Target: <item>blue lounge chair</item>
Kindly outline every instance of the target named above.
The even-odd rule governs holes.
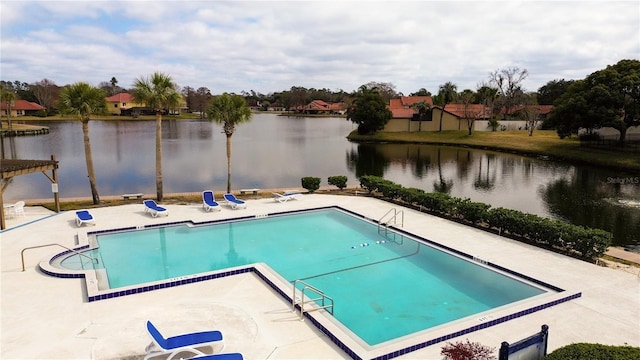
[[[165,208],[157,205],[157,203],[153,200],[144,200],[145,210],[145,214],[146,212],[151,213],[152,217],[156,217],[159,215],[163,215],[167,216],[169,211]]]
[[[240,353],[218,353],[220,354],[215,354],[202,356],[198,356],[193,358],[190,359],[192,360],[242,360],[244,359],[242,354]]]
[[[221,207],[218,202],[215,201],[214,195],[213,191],[209,190],[205,190],[207,191],[203,191],[202,195],[203,203],[203,207],[206,212],[208,212],[212,210],[220,211]]]
[[[184,334],[171,337],[165,338],[150,321],[147,321],[147,329],[153,341],[145,348],[146,353],[144,360],[159,356],[168,356],[165,360],[170,360],[181,353],[191,353],[197,356],[201,355],[206,356],[207,354],[197,349],[204,347],[209,347],[213,348],[217,343],[222,345],[220,352],[224,347],[223,337],[221,332],[216,330]]]
[[[228,205],[233,209],[246,208],[246,202],[242,200],[238,199],[232,194],[230,193],[226,193],[228,194],[224,194],[224,198],[226,201],[227,205]]]
[[[88,210],[78,210],[80,211],[76,211],[76,223],[78,227],[82,226],[84,224],[91,224],[95,225],[95,221],[93,217],[89,212]]]

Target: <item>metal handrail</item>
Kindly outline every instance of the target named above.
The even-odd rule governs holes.
[[[23,273],[25,271],[24,252],[27,250],[45,247],[52,246],[59,246],[71,252],[80,256],[86,257],[88,259],[93,263],[95,259],[96,264],[98,264],[98,259],[90,257],[79,252],[75,250],[60,244],[56,243],[50,243],[52,244],[48,244],[35,246],[24,248],[21,252],[22,265],[22,269]]]
[[[380,229],[383,225],[385,229],[385,234],[387,233],[389,224],[393,223],[395,226],[397,223],[397,218],[399,214],[401,217],[401,221],[400,226],[403,227],[404,223],[404,211],[402,210],[397,210],[396,208],[392,208],[384,214],[378,221],[378,233],[380,233]],[[388,221],[384,222],[383,221],[388,215],[393,212],[393,214],[389,219]]]
[[[295,306],[300,304],[300,320],[303,321],[305,312],[311,312],[319,310],[326,309],[333,315],[334,301],[331,297],[327,296],[324,292],[308,284],[301,280],[295,280],[293,286],[292,307],[292,311],[295,311]],[[321,306],[311,309],[305,311],[304,305],[307,303],[314,303],[319,300],[321,300]],[[305,301],[305,290],[308,290],[320,296],[319,298],[310,299]],[[301,293],[301,298],[299,302],[297,300],[296,293],[297,289],[298,291],[296,284],[300,283],[304,285],[302,289],[299,290]],[[330,304],[325,306],[325,300],[329,300]]]

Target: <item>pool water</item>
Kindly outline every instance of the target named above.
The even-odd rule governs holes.
[[[379,229],[377,225],[336,209],[316,211],[194,227],[183,225],[97,235],[98,248],[90,251],[106,269],[110,288],[116,288],[261,262],[266,263],[288,281],[301,280],[323,291],[335,301],[334,317],[370,346],[548,292],[548,290],[498,272],[480,264],[454,255],[403,235]]]

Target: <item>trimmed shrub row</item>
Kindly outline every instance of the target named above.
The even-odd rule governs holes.
[[[390,200],[398,200],[444,217],[472,224],[476,226],[495,229],[501,234],[505,233],[524,240],[530,243],[582,258],[586,260],[593,261],[603,255],[611,243],[612,234],[604,230],[587,228],[514,210],[502,208],[492,208],[488,204],[473,202],[469,198],[462,199],[442,193],[428,193],[423,190],[414,188],[406,188],[380,177],[367,175],[359,178],[361,187],[370,193],[378,192]]]

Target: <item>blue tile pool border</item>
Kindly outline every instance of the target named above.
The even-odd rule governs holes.
[[[88,295],[87,300],[90,302],[108,299],[194,283],[247,273],[254,273],[266,284],[288,302],[292,301],[291,297],[267,276],[253,265],[231,270],[192,276],[178,279],[172,279],[148,285],[105,292],[95,295]],[[378,356],[369,359],[374,360],[384,360],[399,357],[435,344],[490,327],[543,310],[556,305],[582,297],[582,293],[578,292],[504,316],[469,327]],[[444,249],[464,258],[474,261],[545,287],[560,293],[566,291],[553,285],[478,258],[390,225],[394,231],[438,248]],[[258,215],[202,222],[184,221],[148,225],[137,227],[128,227],[88,232],[87,236],[124,231],[140,230],[161,227],[180,225],[198,226],[252,219],[262,217]],[[309,313],[303,315],[308,319],[336,345],[353,359],[362,360],[363,358],[353,349],[348,346]],[[275,216],[302,213],[330,209],[338,209],[359,218],[377,223],[379,222],[338,206],[329,206],[303,210],[287,211],[266,214],[266,216]],[[40,267],[44,274],[60,278],[85,278],[85,272],[56,272]],[[77,251],[89,250],[90,245],[83,245],[71,250],[67,250],[52,257],[49,262]]]

